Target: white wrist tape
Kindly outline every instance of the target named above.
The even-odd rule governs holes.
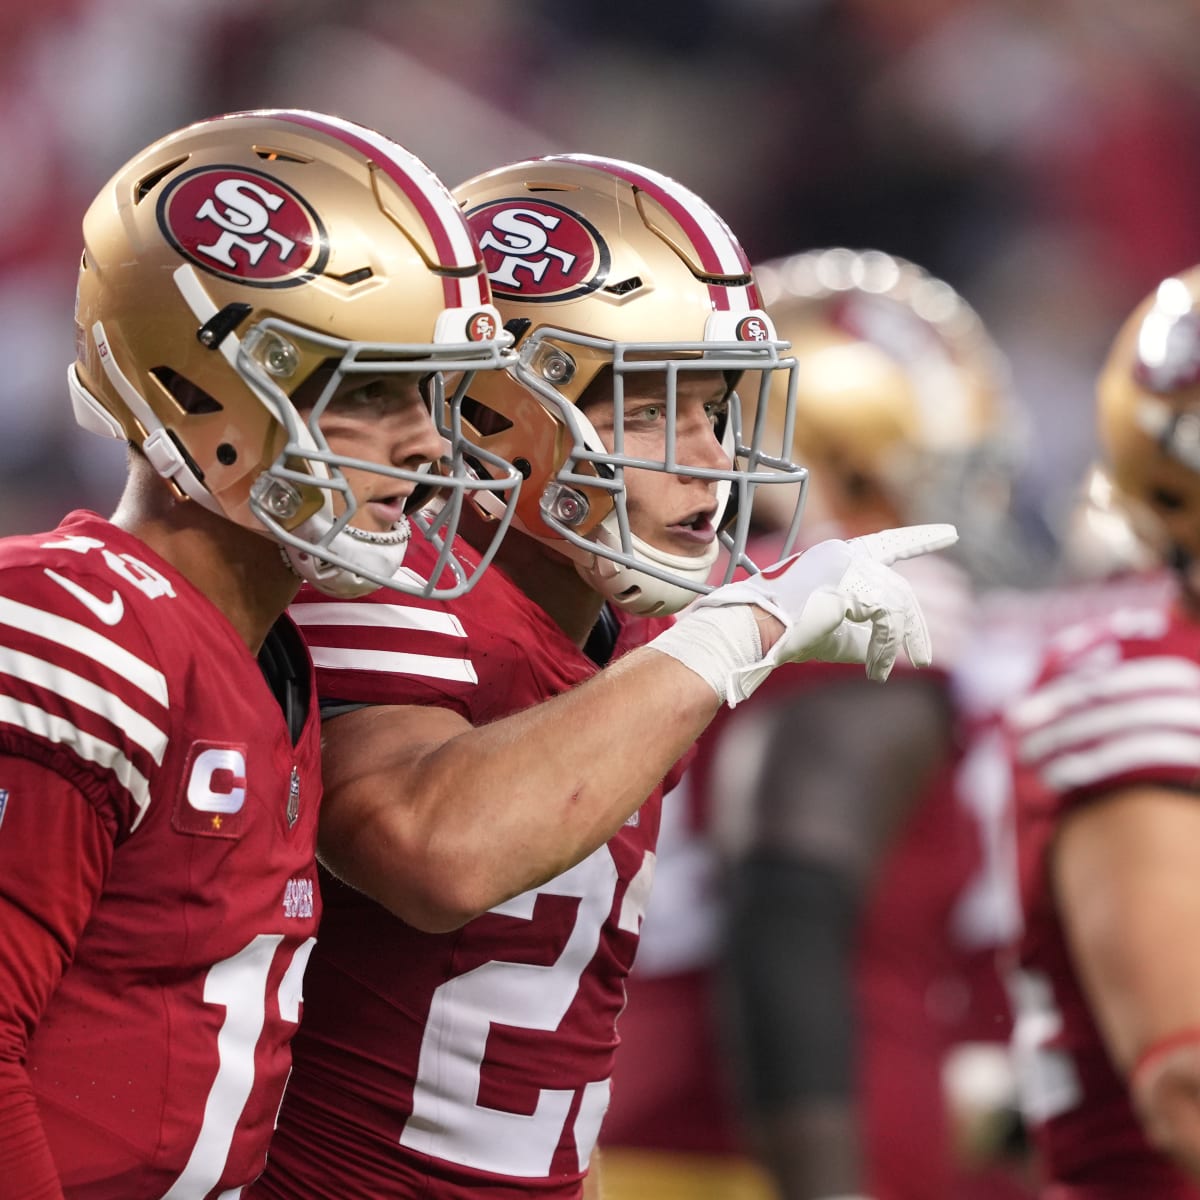
[[[736,604],[722,607],[688,608],[672,626],[648,643],[649,647],[676,659],[707,682],[723,703],[735,704],[743,696],[733,684],[739,673],[763,658],[761,642],[753,608],[748,604]]]

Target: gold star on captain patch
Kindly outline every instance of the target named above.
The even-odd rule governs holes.
[[[215,814],[212,818],[212,828],[215,830],[219,830],[222,824],[220,814]]]

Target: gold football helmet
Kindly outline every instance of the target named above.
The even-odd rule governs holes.
[[[962,533],[955,551],[976,575],[989,580],[1011,577],[1020,561],[1009,511],[1012,474],[1017,461],[1016,424],[1006,363],[975,312],[952,287],[913,264],[882,252],[829,248],[764,263],[757,271],[765,306],[783,337],[790,339],[798,365],[794,454],[812,469],[822,492],[837,491],[836,506],[853,510],[874,488],[887,500],[903,524],[954,520]]]
[[[473,420],[472,438],[519,468],[525,478],[513,520],[520,529],[562,551],[594,588],[626,609],[644,614],[674,611],[707,590],[722,545],[729,551],[726,580],[740,567],[754,569],[744,550],[757,488],[789,483],[797,522],[806,471],[791,461],[782,436],[769,445],[767,385],[778,375],[778,427],[789,431],[792,361],[761,308],[747,258],[725,222],[694,194],[665,176],[628,163],[582,155],[561,155],[519,162],[475,177],[454,190],[481,245],[497,305],[517,341],[518,358],[510,372],[476,376],[464,412]],[[630,527],[623,481],[626,469],[656,470],[717,481],[717,536],[702,557],[663,553],[634,534]],[[728,469],[689,466],[676,461],[675,409],[679,374],[698,370],[723,373],[730,388],[728,417],[718,431],[731,464]],[[622,418],[626,388],[648,372],[666,381],[666,452],[657,460],[625,454]],[[612,448],[604,444],[584,412],[589,386],[610,387],[616,422]],[[762,391],[759,422],[747,427],[733,384],[751,370]]]
[[[1111,579],[1132,574],[1147,573],[1160,564],[1160,557],[1142,535],[1125,498],[1117,491],[1104,467],[1094,463],[1087,471],[1067,514],[1060,546],[1062,573],[1068,581],[1089,581]]]
[[[520,476],[484,448],[464,445],[457,408],[472,372],[502,367],[512,338],[502,330],[475,241],[447,189],[420,160],[383,136],[345,120],[304,111],[262,110],[205,120],[161,139],[119,170],[87,211],[76,307],[77,358],[68,375],[76,416],[86,428],[133,443],[180,496],[279,542],[295,571],[323,590],[346,597],[387,586],[428,595],[458,595],[473,579],[450,551],[464,493],[485,490],[500,513],[497,540],[507,524]],[[331,453],[318,425],[322,412],[346,375],[415,372],[448,444],[445,459],[430,473],[345,459]],[[342,472],[348,466],[423,485],[413,496],[444,496],[436,515],[409,514],[441,551],[429,581],[399,570],[410,530],[407,517],[385,536],[352,527],[356,504]],[[320,367],[329,377],[308,411],[299,412],[294,397]],[[447,397],[442,372],[456,373],[458,389]],[[490,477],[480,479],[470,464],[487,462]]]
[[[1200,558],[1200,266],[1164,280],[1133,312],[1116,337],[1098,381],[1098,429],[1107,471],[1118,494],[1129,509],[1136,528],[1165,560],[1177,559],[1180,565]]]

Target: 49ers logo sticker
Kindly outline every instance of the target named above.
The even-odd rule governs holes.
[[[179,177],[164,192],[157,205],[158,222],[165,236],[182,255],[205,270],[237,282],[264,287],[285,287],[301,283],[322,270],[329,254],[326,235],[319,218],[304,199],[276,179],[247,168],[216,166],[198,168]]]
[[[497,323],[495,317],[490,313],[480,311],[473,315],[467,322],[467,336],[469,341],[474,342],[493,340],[497,335]]]
[[[586,295],[601,287],[607,278],[612,256],[598,231],[580,215],[547,200],[507,199],[487,203],[468,212],[467,218],[481,248],[494,295],[534,302],[558,301]]]
[[[770,340],[769,332],[765,323],[760,315],[751,315],[741,319],[736,328],[736,338],[740,341],[749,341],[764,342]]]

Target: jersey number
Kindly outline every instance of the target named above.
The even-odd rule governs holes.
[[[1074,1061],[1067,1052],[1050,1044],[1062,1032],[1063,1018],[1056,1004],[1050,979],[1040,971],[1016,969],[1008,981],[1015,1014],[1012,1048],[1022,1112],[1032,1124],[1041,1124],[1077,1107],[1082,1099],[1082,1091]]]
[[[559,877],[490,911],[507,916],[530,920],[539,894],[578,897],[579,904],[573,929],[558,959],[549,966],[494,960],[442,984],[435,991],[422,1044],[413,1096],[413,1108],[400,1139],[401,1145],[430,1156],[497,1175],[543,1178],[548,1175],[575,1097],[575,1090],[542,1089],[534,1113],[526,1115],[481,1106],[478,1102],[483,1060],[492,1023],[549,1032],[557,1029],[578,993],[581,976],[596,953],[603,925],[611,912],[619,873],[606,845]],[[573,1131],[580,1167],[586,1166],[608,1102],[608,1079],[585,1084]],[[637,934],[644,909],[645,876],[653,870],[654,856],[648,853],[637,876],[629,883],[618,926]]]
[[[260,934],[238,953],[212,966],[206,975],[204,1002],[225,1007],[225,1016],[217,1039],[218,1069],[206,1100],[202,1125],[186,1167],[161,1200],[189,1200],[206,1194],[220,1182],[241,1117],[253,1087],[255,1050],[266,1019],[266,991],[269,972],[283,935]],[[282,1020],[298,1024],[304,970],[316,939],[309,938],[297,948],[279,986],[277,1001]],[[219,1200],[233,1200],[242,1193],[240,1187],[222,1193]]]

